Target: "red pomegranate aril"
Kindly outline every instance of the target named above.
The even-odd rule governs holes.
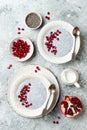
[[[13,55],[16,57],[20,58],[20,59],[25,57],[30,51],[30,45],[27,44],[27,42],[20,39],[18,39],[18,40],[13,42],[12,51]]]
[[[50,17],[49,16],[45,16],[46,19],[49,20],[50,20]]]
[[[31,106],[32,106],[32,103],[28,104]]]
[[[21,32],[18,32],[18,34],[21,34]]]
[[[61,31],[59,31],[59,34],[61,34]]]
[[[40,70],[39,66],[37,66],[36,69],[39,70]]]
[[[55,124],[55,121],[52,122]]]
[[[37,70],[35,70],[35,73],[37,73]]]
[[[18,26],[18,30],[21,30],[20,26],[19,28]]]
[[[31,86],[31,83],[27,84],[30,86]],[[29,86],[29,88],[30,88],[30,87]]]
[[[59,121],[56,121],[56,124],[59,124]]]
[[[50,15],[50,12],[47,12],[48,15]]]
[[[23,28],[20,30],[24,31],[26,29]]]
[[[22,103],[23,106],[26,104]]]
[[[63,114],[67,117],[74,117],[78,115],[82,112],[82,108],[83,110],[82,104],[79,98],[74,96],[65,96],[65,99],[61,102],[60,107]]]
[[[30,107],[32,103],[30,105],[29,102],[27,100],[27,95],[30,90],[29,91],[29,87],[30,89],[29,84],[31,85],[31,83],[27,84],[29,85],[23,85],[25,86],[21,89],[20,94],[19,96],[18,94],[18,98],[20,98],[21,105],[25,106],[26,107]]]
[[[59,41],[59,38],[56,39]]]
[[[27,104],[28,104],[28,102],[24,102]]]
[[[8,67],[8,69],[11,69],[12,68],[12,64],[11,63]]]
[[[46,40],[45,44],[49,53],[51,50],[51,54],[52,52],[55,56],[57,53],[57,47],[53,45],[53,41],[55,40],[59,41],[59,34],[60,36],[59,32],[61,31],[58,30],[54,32],[50,32],[50,36],[46,36]],[[54,51],[54,49],[55,49],[55,50]]]
[[[60,116],[56,117],[59,119],[60,119]]]
[[[67,112],[69,115],[73,116],[73,112],[71,108],[69,108]]]
[[[24,97],[27,98],[27,96]]]
[[[82,103],[81,105],[79,98],[77,101],[77,98],[72,98],[71,101],[71,103],[77,104],[75,105],[79,107],[82,108]]]
[[[52,46],[53,49],[56,49],[56,46]]]

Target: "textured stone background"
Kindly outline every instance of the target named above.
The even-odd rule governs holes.
[[[14,0],[16,1],[10,0],[0,0],[0,130],[20,130],[18,129],[25,130],[44,130],[46,129],[51,130],[55,129],[56,130],[86,130],[87,128],[87,75],[87,0],[34,0]],[[27,119],[20,116],[15,113],[10,107],[7,102],[6,95],[6,87],[7,80],[13,73],[16,69],[16,68],[33,63],[35,64],[39,64],[46,67],[51,69],[51,70],[56,76],[59,80],[61,89],[61,95],[60,100],[66,95],[75,95],[79,97],[80,97],[83,102],[84,109],[82,114],[79,116],[73,119],[69,119],[64,117],[60,112],[59,108],[59,104],[58,104],[53,112],[47,116],[43,118],[37,119]],[[81,33],[81,47],[78,57],[77,55],[77,60],[74,62],[72,61],[66,64],[60,65],[58,65],[52,64],[44,60],[40,55],[37,48],[37,44],[36,42],[39,30],[36,31],[32,31],[27,28],[24,21],[25,17],[30,11],[35,11],[40,12],[43,16],[44,17],[48,11],[52,12],[51,13],[51,21],[56,20],[64,20],[74,25],[78,25],[80,27]],[[31,38],[35,45],[36,51],[35,55],[31,61],[24,63],[20,63],[13,60],[9,53],[8,48],[10,42],[16,37],[18,37],[17,32],[17,27],[19,26],[24,27],[26,31],[22,32],[21,36],[26,36]],[[68,68],[66,67],[70,67],[74,68],[79,71],[80,75],[80,79],[81,87],[80,89],[76,89],[75,87],[71,87],[63,85],[60,79],[60,74],[63,69]],[[60,123],[59,125],[55,125],[51,122],[56,119],[57,114],[61,117]],[[13,67],[9,70],[6,68],[10,65],[8,64],[13,64]],[[47,22],[46,20],[45,23]]]

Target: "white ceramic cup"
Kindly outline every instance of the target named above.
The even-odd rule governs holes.
[[[64,84],[69,85],[75,85],[78,89],[80,87],[79,82],[78,84],[79,76],[79,75],[77,71],[73,69],[69,68],[70,69],[65,69],[61,74],[61,80],[62,80]]]

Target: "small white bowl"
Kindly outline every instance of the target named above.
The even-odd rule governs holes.
[[[25,19],[25,22],[28,27],[33,30],[38,29],[42,24],[42,17],[39,13],[33,12],[32,12],[28,14]],[[31,27],[27,24],[27,20],[30,14],[31,16],[33,14],[37,15],[40,21],[38,26],[35,27]],[[32,22],[33,22],[33,21],[32,20]]]
[[[33,54],[34,50],[34,46],[30,39],[21,37],[19,37],[15,39],[10,43],[9,47],[10,53],[13,57],[15,60],[22,62],[27,60],[30,59]],[[29,51],[25,57],[20,59],[20,58],[17,57],[12,54],[12,50],[13,42],[18,40],[19,39],[26,41],[29,46],[30,44],[30,53]]]

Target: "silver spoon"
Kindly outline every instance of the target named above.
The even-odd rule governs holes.
[[[80,31],[78,27],[74,27],[73,32],[72,32],[75,38],[75,41],[73,49],[72,58],[73,59],[75,59],[75,54],[76,42],[77,37],[80,36]]]
[[[51,84],[48,89],[50,93],[50,94],[46,103],[45,107],[42,112],[42,116],[46,115],[45,114],[45,110],[46,112],[47,108],[51,95],[55,93],[56,88],[54,84]]]

